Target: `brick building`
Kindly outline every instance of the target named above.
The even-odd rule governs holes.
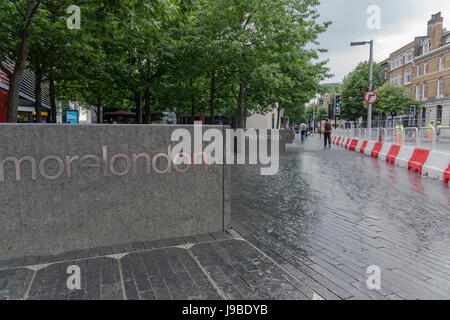
[[[411,42],[390,54],[388,61],[389,68],[388,77],[389,82],[398,84],[407,88],[411,91],[413,97],[423,103],[422,108],[419,108],[418,117],[422,126],[424,126],[432,120],[439,121],[445,126],[450,126],[450,32],[443,27],[443,18],[440,12],[432,16],[428,22],[427,35],[417,37]]]

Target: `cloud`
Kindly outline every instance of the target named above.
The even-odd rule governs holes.
[[[357,41],[374,40],[374,57],[377,62],[388,58],[389,54],[414,40],[414,37],[426,35],[427,27],[427,22],[433,14],[441,11],[444,18],[444,26],[450,26],[450,0],[381,0],[377,1],[365,0],[322,0],[322,4],[318,8],[321,21],[333,21],[327,32],[320,36],[321,47],[329,50],[327,54],[322,54],[321,58],[330,60],[328,65],[335,76],[327,81],[332,82],[342,81],[345,75],[352,71],[358,63],[369,58],[369,46],[350,47],[350,42]],[[367,25],[367,20],[369,16],[366,12],[369,5],[378,5],[381,10],[381,30],[368,30]]]

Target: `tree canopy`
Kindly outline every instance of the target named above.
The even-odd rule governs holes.
[[[102,1],[11,0],[0,3],[0,55],[2,71],[7,74],[10,82],[10,96],[8,104],[8,122],[14,122],[17,116],[18,88],[26,65],[34,70],[41,80],[48,80],[51,88],[52,114],[55,101],[76,100],[98,112],[102,109],[117,109],[136,110],[138,122],[149,123],[164,110],[174,110],[178,116],[193,116],[201,112],[206,113],[212,124],[217,115],[232,119],[235,126],[244,127],[246,116],[255,112],[266,113],[278,106],[289,114],[304,114],[303,105],[310,100],[320,87],[319,83],[329,75],[324,62],[318,60],[318,35],[326,30],[329,23],[318,23],[317,0],[122,0]],[[81,7],[81,29],[67,29],[66,22],[70,15],[66,11],[71,4]],[[12,72],[5,62],[9,59],[16,66]]]
[[[364,101],[364,94],[368,91],[369,87],[368,81],[369,77],[369,61],[359,63],[355,70],[345,77],[342,89],[341,97],[342,103],[341,114],[341,118],[348,120],[355,121],[362,117],[367,120],[367,115],[368,105]],[[381,68],[377,63],[373,63],[373,88],[381,87],[384,82],[382,75]]]

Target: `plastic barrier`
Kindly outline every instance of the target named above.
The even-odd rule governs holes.
[[[400,151],[401,147],[402,146],[398,145],[395,144],[391,146],[389,151],[386,157],[386,162],[390,163],[395,165],[395,162],[398,155]]]
[[[422,174],[443,181],[444,179],[444,174],[450,165],[450,153],[443,152],[437,151],[431,151],[428,156],[426,161],[422,168]]]
[[[450,163],[447,169],[444,173],[444,177],[443,178],[445,183],[449,183],[450,179]]]
[[[348,138],[346,144],[345,143],[345,147],[347,150],[351,141],[351,138]]]
[[[369,141],[364,151],[364,155],[365,154],[369,156],[371,156],[372,152],[373,149],[376,142],[374,141]]]
[[[341,139],[341,137],[339,136],[336,141],[335,144],[339,144],[339,143]]]
[[[378,158],[380,150],[382,149],[383,145],[384,144],[380,142],[376,142],[373,147],[371,152],[371,156],[375,158]]]
[[[332,140],[332,144],[336,144],[335,143],[337,136],[334,136]]]
[[[402,146],[395,160],[395,164],[400,167],[407,167],[410,160],[413,154],[415,149],[412,147]]]
[[[422,170],[423,166],[427,160],[428,156],[429,156],[430,150],[428,149],[416,148],[418,149],[415,149],[413,154],[409,162],[408,163],[408,170],[409,170],[422,174]]]
[[[383,161],[386,161],[386,158],[391,148],[392,144],[388,143],[384,143],[381,149],[378,154],[378,158]]]
[[[360,153],[364,153],[365,151],[366,146],[367,148],[368,141],[366,140],[365,139],[362,143],[361,147],[360,148]]]
[[[360,152],[360,149],[364,141],[359,139],[357,144],[355,148],[356,153],[357,152]]]
[[[351,151],[355,151],[359,140],[357,139],[353,139],[350,144],[348,148]]]

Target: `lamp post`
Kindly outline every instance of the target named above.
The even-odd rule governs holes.
[[[369,91],[373,91],[373,39],[369,41],[355,42],[351,42],[351,46],[359,46],[363,45],[370,44],[370,48],[369,69]],[[372,129],[372,104],[369,104],[368,109],[368,129]]]

